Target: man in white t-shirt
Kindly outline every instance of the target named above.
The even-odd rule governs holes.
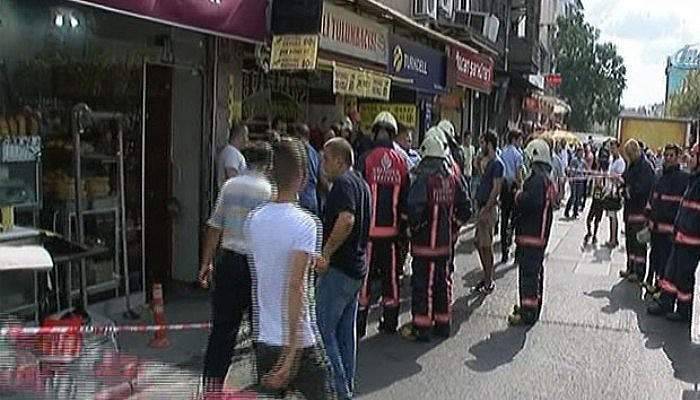
[[[246,167],[246,161],[240,150],[247,143],[248,137],[248,129],[246,125],[240,124],[232,127],[230,131],[229,142],[222,150],[217,161],[217,179],[218,187],[221,188],[226,181],[231,178],[236,176],[244,171]]]
[[[296,203],[297,194],[303,185],[303,143],[293,139],[285,139],[276,145],[273,157],[272,175],[277,191],[275,199],[252,213],[248,221],[248,229],[253,276],[255,317],[254,334],[257,371],[260,390],[268,394],[277,395],[287,390],[297,390],[307,399],[327,399],[333,397],[328,374],[328,362],[318,338],[318,330],[311,305],[313,301],[313,287],[310,283],[311,268],[319,255],[322,235],[319,221]]]
[[[610,145],[611,160],[608,171],[609,177],[606,183],[606,193],[616,195],[622,182],[622,174],[625,172],[626,166],[625,160],[621,156],[618,141],[614,139],[610,141],[609,147]],[[617,247],[619,243],[618,238],[618,211],[606,211],[610,221],[610,239],[606,245],[608,247],[613,248]]]

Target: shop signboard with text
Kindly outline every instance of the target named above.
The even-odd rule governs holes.
[[[388,55],[388,28],[369,19],[354,13],[346,9],[325,1],[321,19],[320,40],[319,45],[320,49],[383,65],[387,65]]]
[[[489,94],[492,89],[494,77],[494,60],[490,57],[465,48],[449,47],[449,69],[454,80],[457,85],[465,87]]]
[[[358,97],[361,98],[370,98],[384,100],[388,100],[390,95],[391,81],[389,77],[377,73],[351,68],[347,68],[335,65],[333,75],[333,93],[338,94]]]
[[[375,117],[382,111],[387,111],[394,115],[399,123],[411,128],[416,128],[418,123],[417,116],[417,107],[415,104],[403,103],[363,103],[359,105],[361,121],[363,126],[368,127],[373,123]]]
[[[443,52],[431,48],[417,43],[397,35],[390,35],[389,47],[391,57],[388,67],[388,72],[393,75],[402,78],[412,80],[412,85],[417,90],[431,92],[441,92],[445,90],[446,82],[446,58]]]
[[[273,37],[271,49],[271,56],[270,67],[274,70],[313,70],[316,66],[318,43],[318,35],[280,35]]]
[[[154,20],[232,36],[263,42],[267,33],[267,2],[258,0],[111,0],[70,0],[77,3],[97,6],[101,8],[148,18]]]

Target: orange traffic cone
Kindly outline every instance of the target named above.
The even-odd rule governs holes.
[[[160,325],[166,325],[166,320],[164,312],[164,308],[162,286],[159,282],[153,285],[153,291],[152,308],[155,324]],[[169,339],[167,337],[167,333],[165,328],[156,329],[153,339],[149,342],[149,346],[155,348],[164,348],[170,345]]]

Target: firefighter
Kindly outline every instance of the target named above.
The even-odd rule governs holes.
[[[437,128],[444,133],[444,136],[447,141],[449,148],[450,156],[455,163],[459,166],[460,171],[464,171],[465,164],[465,158],[464,151],[456,137],[455,129],[453,124],[448,120],[444,119],[438,123]]]
[[[700,144],[695,144],[692,148],[688,164],[691,175],[687,188],[683,195],[674,223],[673,232],[673,244],[670,257],[666,266],[663,278],[660,280],[661,294],[657,302],[648,308],[648,312],[653,315],[665,315],[667,319],[674,321],[690,322],[695,273],[700,257],[700,170],[699,166]],[[673,308],[677,301],[675,313]]]
[[[450,165],[448,145],[430,130],[420,148],[422,159],[414,173],[415,178],[410,188],[406,205],[411,236],[412,272],[412,322],[404,326],[401,331],[403,337],[411,340],[430,341],[431,334],[444,338],[449,337],[450,333],[452,294],[452,257],[455,232],[454,228],[466,223],[471,216],[471,207],[466,186]]]
[[[401,233],[402,219],[407,218],[402,212],[409,185],[409,168],[405,158],[394,149],[393,140],[398,132],[398,125],[393,115],[388,112],[380,112],[372,124],[374,147],[359,158],[357,170],[362,173],[370,188],[371,196],[371,211],[369,239],[367,254],[369,265],[369,271],[360,292],[358,319],[358,336],[363,337],[366,332],[367,317],[375,282],[381,282],[381,300],[383,308],[383,316],[379,325],[379,331],[388,334],[395,333],[398,324],[399,308],[399,280],[398,261],[399,255],[397,245]]]
[[[647,263],[647,244],[638,240],[637,234],[647,226],[646,206],[655,181],[655,174],[651,165],[643,154],[639,144],[635,139],[630,139],[625,143],[624,150],[629,163],[622,177],[624,184],[624,201],[623,220],[625,224],[625,235],[627,259],[626,270],[620,272],[620,277],[632,282],[639,282],[644,281]]]
[[[681,148],[675,144],[667,144],[664,149],[664,161],[662,174],[654,186],[647,207],[647,214],[649,219],[648,226],[651,233],[651,246],[649,258],[650,268],[644,286],[649,294],[655,294],[660,290],[658,284],[663,275],[665,267],[670,256],[672,245],[673,223],[691,174],[681,170],[680,166]]]
[[[535,139],[528,144],[525,151],[530,173],[526,179],[521,190],[516,193],[515,202],[515,233],[516,251],[519,267],[519,291],[520,305],[515,306],[513,314],[508,317],[509,324],[514,325],[525,324],[529,325],[533,324],[538,320],[542,306],[544,270],[543,264],[546,247],[548,243],[552,224],[553,208],[557,195],[557,189],[550,178],[552,158],[550,148],[543,139]]]

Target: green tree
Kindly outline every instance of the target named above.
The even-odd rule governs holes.
[[[700,118],[700,71],[693,71],[689,73],[684,81],[682,89],[677,93],[671,96],[667,105],[669,115],[678,118]]]
[[[578,12],[568,17],[562,17],[557,21],[558,30],[555,46],[557,61],[557,71],[561,74],[563,79],[560,92],[570,105],[572,109],[569,119],[569,125],[576,131],[589,131],[594,122],[610,124],[618,115],[621,109],[620,100],[626,84],[624,61],[612,43],[599,43],[600,35],[599,31],[585,21],[583,13]]]

